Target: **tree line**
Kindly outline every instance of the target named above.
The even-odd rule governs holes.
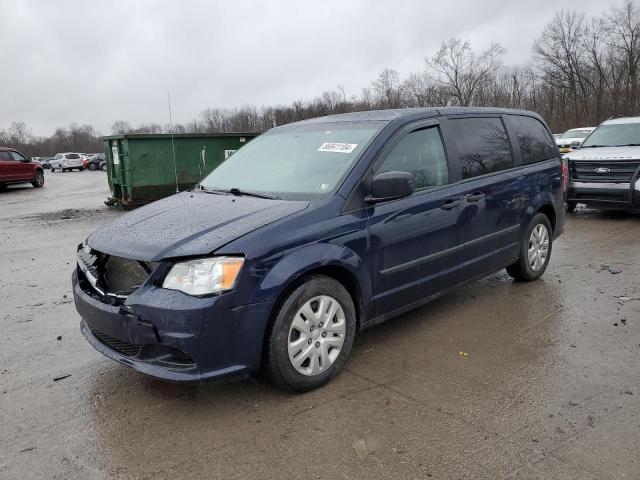
[[[423,68],[402,78],[396,70],[386,68],[357,95],[348,96],[342,86],[329,90],[310,100],[298,100],[290,104],[260,107],[249,106],[233,109],[205,108],[197,118],[185,124],[163,125],[155,123],[132,126],[127,121],[116,121],[112,127],[112,134],[143,133],[168,133],[261,132],[272,127],[312,117],[363,110],[435,106],[489,106],[524,109],[537,112],[547,121],[554,132],[561,132],[573,127],[593,126],[614,115],[638,115],[640,100],[640,6],[636,0],[624,0],[599,15],[592,16],[576,11],[559,10],[543,28],[533,45],[531,57],[521,65],[506,65],[504,61],[505,49],[495,42],[484,50],[476,51],[467,40],[455,37],[445,40],[433,55],[425,59]],[[68,128],[59,128],[50,138],[34,138],[24,124],[13,124],[8,130],[0,131],[0,143],[16,145],[32,155],[65,151],[100,151],[100,143],[92,127],[72,125]]]

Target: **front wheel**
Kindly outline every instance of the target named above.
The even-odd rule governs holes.
[[[44,176],[43,171],[39,170],[35,172],[35,174],[34,178],[31,183],[32,183],[33,187],[37,188],[41,188],[44,184]]]
[[[312,276],[288,295],[279,309],[267,339],[266,352],[266,373],[277,386],[288,390],[302,392],[317,388],[325,384],[338,373],[345,363],[350,353],[355,336],[356,326],[356,315],[352,298],[342,284],[332,278],[324,276]]]
[[[88,168],[88,169],[92,171],[96,170],[96,165],[93,163],[89,163]]]
[[[553,234],[550,222],[547,216],[541,213],[537,213],[532,219],[528,226],[522,239],[520,252],[518,260],[514,263],[506,267],[508,273],[515,279],[519,281],[532,281],[540,278],[545,271],[549,262],[552,249],[552,238]]]

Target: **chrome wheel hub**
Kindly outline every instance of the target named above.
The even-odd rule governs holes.
[[[548,256],[549,250],[549,233],[547,227],[542,224],[538,224],[533,230],[529,239],[528,246],[528,259],[529,265],[532,270],[537,272],[544,266]]]
[[[291,324],[288,337],[288,353],[291,364],[301,374],[311,376],[319,374],[327,370],[337,359],[343,346],[346,332],[346,321],[343,309],[337,300],[329,296],[322,295],[311,299],[304,304],[295,315]]]

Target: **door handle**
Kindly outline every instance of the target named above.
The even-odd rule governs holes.
[[[447,200],[441,207],[441,209],[446,210],[450,210],[459,206],[460,206],[461,202],[460,200]]]
[[[475,192],[475,193],[468,195],[466,198],[468,202],[478,202],[483,199],[485,198],[485,194],[481,192]]]

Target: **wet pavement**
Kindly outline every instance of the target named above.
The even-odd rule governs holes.
[[[232,383],[185,386],[154,381],[109,360],[94,351],[79,333],[79,320],[71,298],[70,277],[75,261],[75,248],[92,230],[120,214],[101,205],[108,192],[104,172],[47,173],[45,189],[10,187],[0,198],[0,479],[203,478],[316,478],[499,479],[503,478],[640,479],[640,217],[584,210],[568,216],[565,235],[555,243],[550,266],[542,280],[529,284],[515,283],[502,272],[472,284],[358,336],[347,369],[325,388],[303,395],[287,395],[255,379]]]

